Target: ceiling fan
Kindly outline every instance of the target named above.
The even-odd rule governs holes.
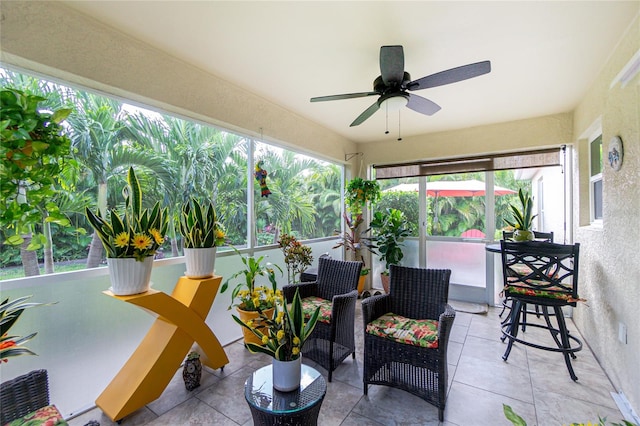
[[[373,91],[316,97],[311,98],[310,102],[316,102],[338,100],[372,96],[379,96],[378,100],[363,112],[351,123],[351,127],[359,125],[371,116],[383,105],[390,110],[398,110],[404,105],[417,112],[430,116],[442,108],[432,101],[417,95],[407,92],[440,86],[468,79],[489,73],[491,69],[490,61],[483,61],[454,68],[426,76],[412,81],[409,73],[404,70],[404,58],[403,47],[399,45],[393,46],[381,46],[380,51],[380,65],[381,75],[376,78],[373,83]]]

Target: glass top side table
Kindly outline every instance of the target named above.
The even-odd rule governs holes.
[[[272,368],[270,364],[253,372],[245,382],[245,398],[249,404],[255,425],[317,425],[317,419],[326,391],[326,382],[323,376],[315,369],[302,363],[301,384],[299,389],[289,392],[281,392],[274,389],[272,382]]]

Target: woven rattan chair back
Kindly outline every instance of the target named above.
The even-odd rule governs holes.
[[[448,301],[449,283],[451,270],[415,268],[390,265],[390,311],[409,318],[420,319],[437,319],[444,310]]]
[[[325,257],[321,257],[318,264],[317,291],[317,296],[330,301],[336,295],[345,294],[357,289],[358,282],[362,266],[362,262],[348,261],[339,260]]]
[[[48,375],[46,370],[35,370],[11,380],[6,381],[0,384],[0,424],[5,424],[22,417],[38,409],[49,405]]]

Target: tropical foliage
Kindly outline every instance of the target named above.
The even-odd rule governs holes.
[[[233,319],[242,326],[248,329],[262,341],[261,345],[250,342],[245,343],[251,353],[263,353],[281,361],[291,361],[299,358],[304,343],[314,330],[320,311],[319,306],[306,322],[302,307],[302,301],[297,288],[289,310],[281,297],[278,298],[273,319],[261,313],[260,318],[260,327],[255,327],[252,321],[246,323],[233,314]]]
[[[156,200],[167,213],[169,221],[165,242],[156,255],[178,256],[184,242],[179,230],[182,207],[191,197],[209,200],[216,206],[216,220],[225,225],[226,242],[235,245],[275,244],[281,234],[285,233],[306,239],[330,236],[340,223],[342,167],[249,139],[211,126],[129,106],[115,100],[0,69],[0,83],[46,98],[40,105],[51,112],[61,108],[73,109],[63,127],[71,142],[70,154],[80,167],[68,168],[59,173],[61,193],[52,199],[75,227],[52,227],[52,264],[63,260],[86,259],[86,267],[97,267],[105,261],[104,249],[97,232],[90,241],[80,233],[91,226],[85,214],[85,206],[107,219],[111,209],[123,210],[124,205],[120,190],[126,184],[127,170],[133,165],[145,198],[142,206],[151,210]],[[255,195],[255,214],[249,214],[248,194],[254,179],[249,180],[247,171],[253,160],[247,155],[254,150],[269,171],[269,186],[273,194],[268,198],[260,198],[258,188]],[[18,264],[27,254],[5,244],[0,259],[1,268]],[[256,217],[255,241],[247,241],[249,217]],[[32,250],[29,262],[36,274],[42,250]],[[4,240],[16,233],[11,228],[1,227],[0,239]],[[43,235],[44,222],[33,224],[34,236]],[[34,237],[34,244],[43,241]]]
[[[8,358],[23,355],[36,355],[34,352],[22,345],[36,336],[37,332],[34,332],[26,336],[9,335],[9,330],[17,321],[25,310],[34,307],[47,305],[43,303],[26,303],[24,302],[33,296],[24,296],[11,301],[7,297],[0,305],[0,364],[3,362],[8,362]]]
[[[402,211],[397,209],[388,209],[384,212],[378,211],[374,213],[370,226],[374,236],[368,239],[371,243],[368,247],[374,252],[378,254],[381,262],[385,263],[385,272],[389,270],[389,265],[394,264],[399,264],[402,260],[404,256],[402,249],[404,241],[410,234],[408,223]]]

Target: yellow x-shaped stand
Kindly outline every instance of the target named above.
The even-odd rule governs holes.
[[[203,280],[180,277],[171,295],[154,290],[132,296],[114,296],[109,290],[104,293],[118,299],[142,307],[159,315],[141,343],[113,380],[96,400],[96,405],[114,421],[118,421],[156,399],[160,396],[185,358],[193,343],[197,342],[204,353],[200,360],[211,369],[223,368],[229,361],[218,339],[206,324],[205,320],[216,296],[222,277],[216,276]]]

